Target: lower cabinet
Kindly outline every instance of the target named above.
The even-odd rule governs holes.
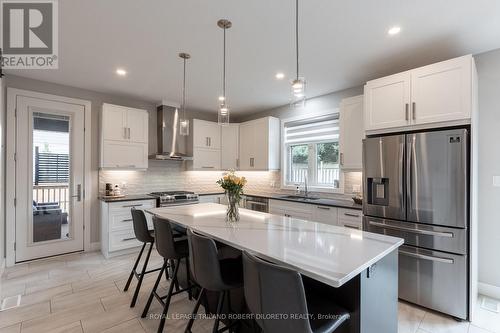
[[[269,202],[269,212],[272,214],[308,220],[321,223],[333,225],[362,230],[362,213],[360,210],[334,207],[321,205],[309,204],[277,200],[270,199]]]
[[[106,258],[126,253],[135,252],[142,243],[137,240],[133,228],[133,223],[131,213],[131,208],[142,209],[147,209],[156,207],[156,202],[153,198],[152,200],[143,200],[112,202],[101,202],[101,251]],[[152,230],[153,228],[152,218],[150,214],[146,214],[149,229]]]

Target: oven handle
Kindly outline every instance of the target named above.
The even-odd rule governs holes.
[[[403,251],[400,248],[399,253],[399,254],[419,259],[422,259],[432,261],[449,264],[454,264],[454,260],[453,259],[440,257],[426,255],[409,252]]]
[[[414,229],[390,225],[383,223],[371,221],[369,221],[369,224],[375,226],[390,229],[410,232],[418,234],[435,236],[451,238],[454,238],[454,234],[451,232],[440,232],[424,230]]]

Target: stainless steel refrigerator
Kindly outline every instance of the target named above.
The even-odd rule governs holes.
[[[364,198],[363,209],[364,215],[363,226],[364,230],[403,238],[406,242],[399,250],[399,298],[462,319],[468,319],[469,275],[469,231],[469,131],[465,128],[402,134],[366,138],[363,143]]]

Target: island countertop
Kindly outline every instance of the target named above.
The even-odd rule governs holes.
[[[201,204],[167,207],[148,209],[147,212],[198,232],[235,248],[253,253],[263,258],[295,269],[304,275],[334,287],[341,286],[395,250],[404,243],[403,239],[298,219],[253,211],[245,209],[240,209],[240,221],[233,223],[225,222],[226,206],[213,203],[201,203]]]

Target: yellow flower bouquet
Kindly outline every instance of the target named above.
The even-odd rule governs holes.
[[[231,222],[239,221],[239,205],[243,191],[243,187],[246,185],[247,181],[244,177],[240,177],[236,176],[234,170],[231,170],[220,179],[217,182],[224,190],[227,198],[228,204],[226,219]]]

